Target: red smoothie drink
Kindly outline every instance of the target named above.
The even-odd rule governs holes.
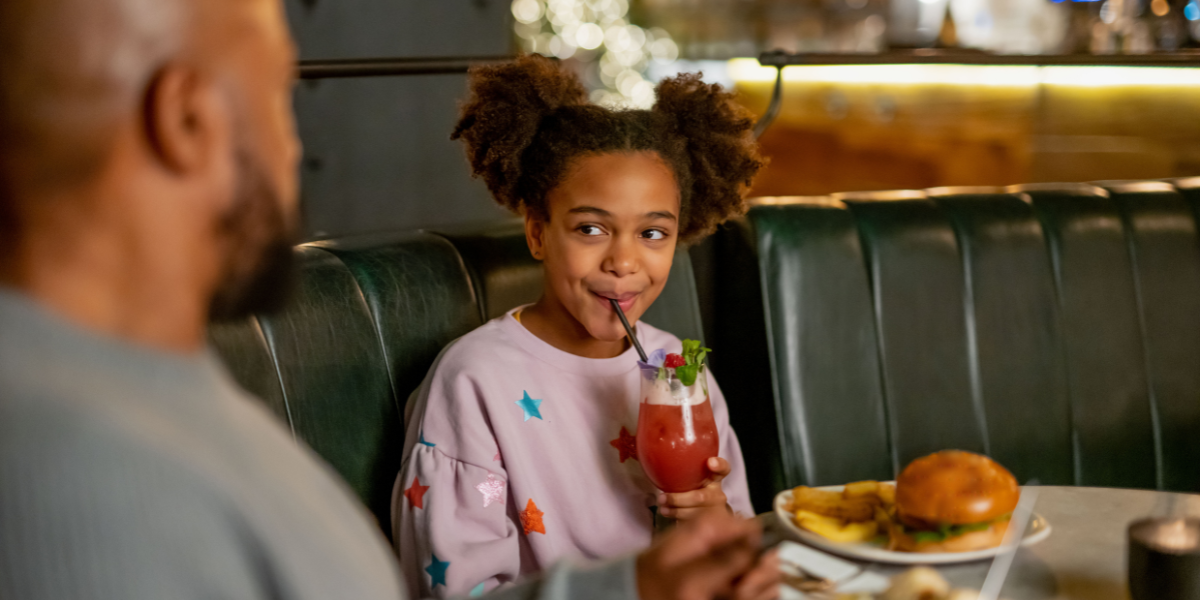
[[[637,432],[637,446],[638,460],[649,479],[664,492],[675,493],[698,489],[709,474],[706,463],[708,458],[718,456],[719,440],[710,400],[706,396],[700,404],[692,404],[685,399],[682,404],[658,404],[645,397],[640,405]]]

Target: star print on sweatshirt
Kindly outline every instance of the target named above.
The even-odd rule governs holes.
[[[482,585],[489,590],[544,569],[562,558],[603,559],[648,546],[653,528],[651,510],[658,491],[645,476],[636,457],[635,439],[641,385],[635,349],[610,359],[590,359],[563,352],[535,337],[509,314],[488,323],[447,346],[409,402],[406,441],[394,495],[394,535],[411,598],[465,595]],[[729,461],[733,472],[722,483],[731,508],[747,516],[753,516],[739,443],[728,423],[728,411],[720,388],[710,374],[709,391],[720,440],[719,455]],[[676,337],[644,323],[635,324],[642,347],[679,353],[682,344]],[[405,494],[418,479],[424,490],[420,508]],[[444,563],[450,566],[430,573],[426,568]]]

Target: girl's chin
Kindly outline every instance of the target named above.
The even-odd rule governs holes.
[[[592,338],[606,342],[620,342],[625,340],[626,332],[618,317],[611,309],[605,310],[592,306],[584,306],[582,310],[572,311],[574,316]],[[631,325],[635,325],[642,312],[635,310],[626,314]]]
[[[585,328],[592,337],[598,340],[606,342],[614,342],[623,341],[626,337],[626,332],[623,326],[615,315],[611,313],[602,317],[594,317],[585,323]],[[631,319],[630,321],[631,325],[636,322]]]
[[[594,324],[587,327],[589,334],[595,339],[607,342],[615,342],[624,340],[626,337],[626,333],[622,325],[618,323],[615,328],[607,324]]]

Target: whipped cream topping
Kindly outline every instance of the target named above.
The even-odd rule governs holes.
[[[669,405],[698,405],[707,400],[707,396],[703,379],[699,377],[693,386],[685,386],[677,379],[672,377],[666,380],[656,378],[652,381],[643,379],[642,384],[642,391],[643,401],[650,404]]]

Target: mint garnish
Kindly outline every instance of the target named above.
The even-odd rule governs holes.
[[[700,341],[687,339],[682,340],[682,355],[686,364],[675,369],[676,374],[683,385],[688,386],[694,385],[699,374],[700,369],[707,354],[711,349],[703,347]]]

